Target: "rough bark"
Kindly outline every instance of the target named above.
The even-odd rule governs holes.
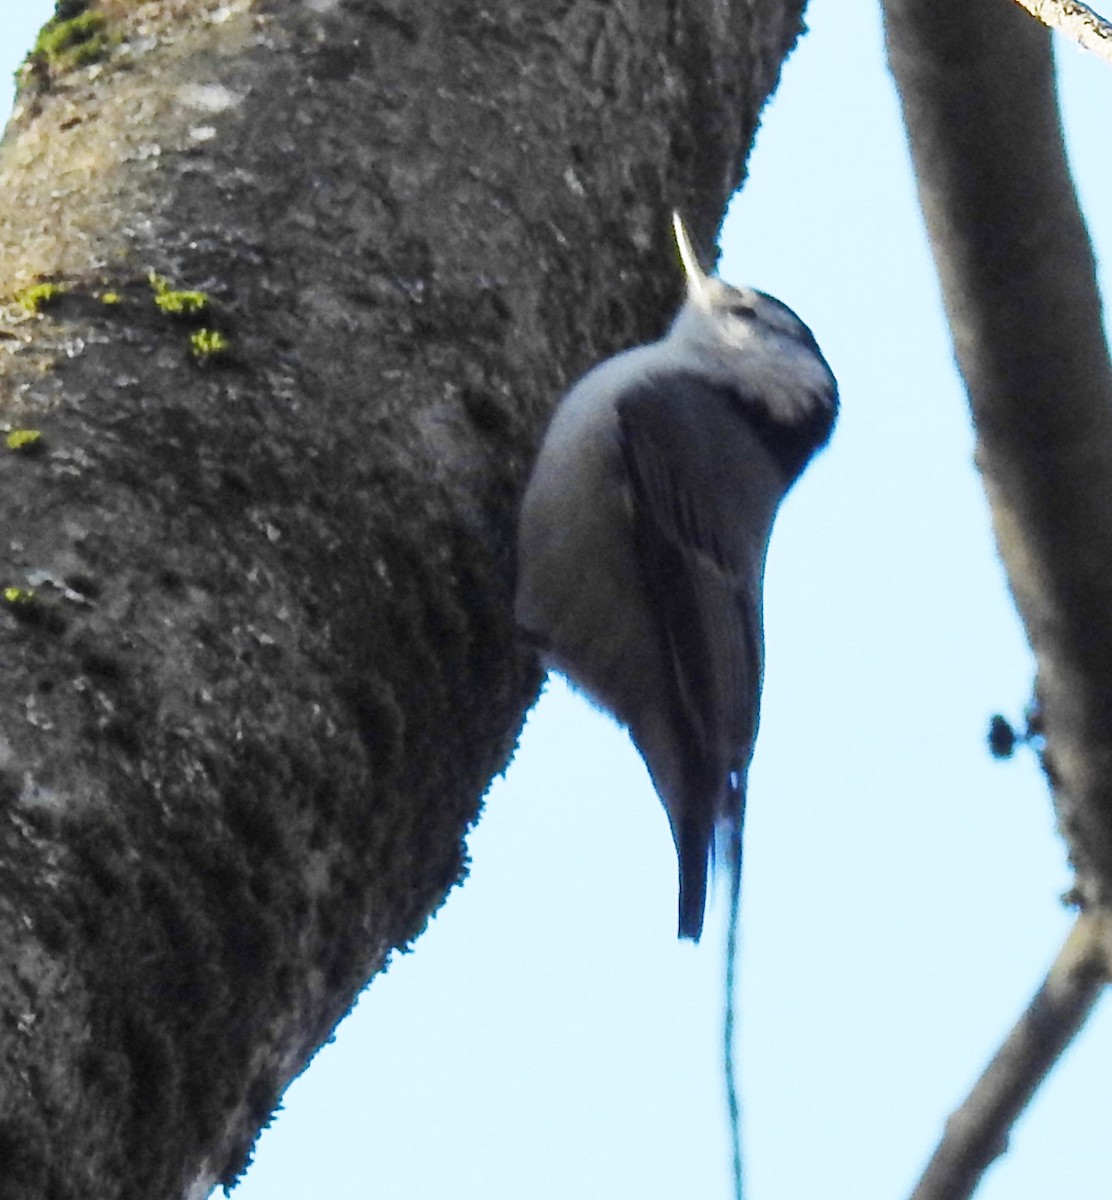
[[[568,380],[603,354],[658,333],[680,288],[666,234],[670,207],[680,205],[705,242],[741,174],[759,110],[798,31],[802,0],[544,3],[191,0],[81,5],[107,19],[87,59],[41,56],[26,70],[20,104],[0,150],[0,419],[9,438],[0,451],[0,1154],[3,1197],[197,1197],[239,1173],[261,1122],[393,948],[409,943],[465,869],[464,836],[491,776],[504,767],[538,675],[515,641],[510,609],[515,505],[547,411]]]
[[[903,104],[922,205],[976,427],[977,458],[991,506],[997,542],[1037,663],[1038,730],[1061,824],[1077,871],[1078,897],[1094,907],[1112,900],[1112,603],[1112,381],[1092,252],[1066,162],[1056,99],[1049,32],[1010,0],[885,0],[889,55]]]

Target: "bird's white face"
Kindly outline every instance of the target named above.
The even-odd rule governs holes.
[[[791,309],[776,299],[756,289],[729,285],[715,278],[704,278],[698,290],[689,294],[689,304],[701,315],[709,333],[729,345],[741,349],[770,338],[795,342],[812,351],[817,351],[817,346],[810,331]]]
[[[836,383],[810,330],[786,305],[757,289],[732,286],[704,272],[679,213],[673,212],[673,231],[687,286],[687,300],[674,321],[666,340],[680,357],[696,355],[705,361],[715,377],[728,376],[740,366],[772,383],[775,392],[793,376],[806,393],[836,395]]]
[[[746,378],[772,401],[785,391],[798,390],[800,397],[835,391],[834,379],[810,330],[786,305],[757,289],[731,286],[714,277],[703,277],[689,291],[687,301],[677,315],[667,339],[676,354],[699,362],[716,377],[726,379]]]

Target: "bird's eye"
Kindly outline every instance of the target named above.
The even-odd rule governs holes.
[[[741,319],[747,319],[752,318],[755,314],[755,307],[751,304],[742,302],[738,302],[730,305],[729,311],[732,316]]]

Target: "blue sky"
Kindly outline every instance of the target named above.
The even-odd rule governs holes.
[[[884,66],[876,4],[819,2],[760,131],[749,182],[726,224],[721,274],[777,294],[809,323],[840,381],[844,413],[832,443],[788,499],[773,538],[767,578],[767,676],[746,836],[740,1038],[748,1186],[751,1200],[876,1199],[906,1195],[940,1128],[1039,981],[1071,921],[1057,899],[1070,880],[1041,777],[1029,755],[996,764],[984,749],[987,718],[997,709],[1018,719],[1031,690],[1032,664],[996,558],[972,454],[972,435],[918,213],[894,94]],[[675,942],[675,862],[667,823],[638,758],[619,729],[554,680],[531,716],[511,771],[493,786],[471,844],[472,870],[409,955],[398,957],[290,1092],[235,1200],[358,1199],[579,1200],[725,1200],[730,1185],[719,1053],[725,897],[719,897],[700,947]],[[1105,1195],[1112,1172],[1112,1012],[1104,1006],[1047,1084],[979,1195],[986,1200]],[[1062,43],[1063,97],[1071,154],[1099,255],[1112,241],[1112,167],[1107,130],[1112,70]],[[0,79],[6,80],[51,6],[24,1],[0,31]]]

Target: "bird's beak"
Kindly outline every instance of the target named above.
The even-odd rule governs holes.
[[[707,289],[708,276],[704,273],[698,261],[688,233],[678,212],[673,211],[673,228],[680,259],[684,271],[689,299],[702,307],[707,307],[708,300]]]

